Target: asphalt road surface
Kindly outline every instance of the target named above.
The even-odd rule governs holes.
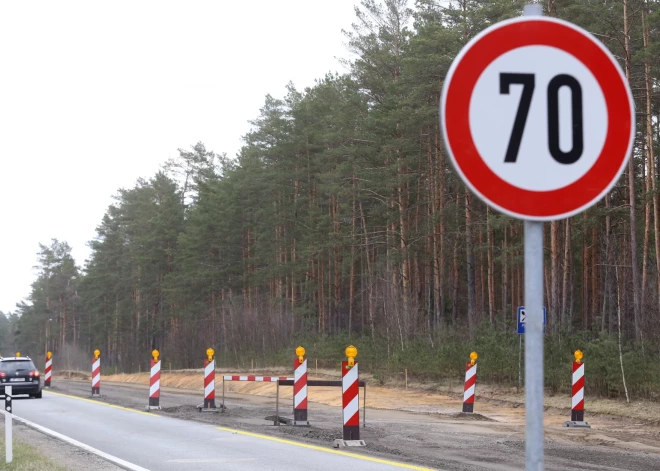
[[[228,429],[208,424],[178,419],[99,402],[94,400],[64,395],[45,390],[42,400],[16,399],[13,405],[16,416],[23,418],[129,462],[150,470],[206,470],[213,469],[234,470],[272,470],[311,469],[318,470],[359,469],[364,471],[398,469],[397,463],[368,456],[351,456],[349,452],[303,444],[243,431]],[[403,465],[410,469],[416,467]]]

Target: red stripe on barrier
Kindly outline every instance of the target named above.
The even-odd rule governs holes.
[[[577,382],[572,385],[572,396],[575,396],[580,390],[584,388],[584,382],[585,384],[584,375],[577,380]]]
[[[357,412],[350,418],[348,420],[344,425],[349,426],[358,426],[359,428],[359,408]]]
[[[353,399],[357,396],[359,388],[358,386],[358,382],[356,381],[351,384],[346,390],[343,395],[343,406],[344,408],[348,406]]]
[[[464,391],[467,391],[468,389],[476,384],[476,375],[473,375],[472,377],[465,381]]]

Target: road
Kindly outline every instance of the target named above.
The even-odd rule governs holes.
[[[221,464],[223,470],[274,470],[309,469],[335,471],[339,469],[382,470],[397,469],[396,463],[368,456],[350,456],[347,452],[288,441],[283,439],[191,421],[178,419],[83,398],[71,396],[44,390],[43,400],[22,400],[17,398],[14,402],[14,413],[18,416],[74,439],[129,462],[150,470],[202,470],[215,469]],[[416,467],[403,465],[411,469]]]
[[[367,425],[359,432],[368,446],[346,450],[363,457],[411,463],[421,468],[458,471],[505,471],[524,470],[525,446],[524,410],[481,402],[478,409],[486,414],[458,414],[449,412],[461,404],[462,397],[452,403],[434,405],[424,404],[425,394],[416,393],[416,405],[410,410],[380,409],[391,395],[396,401],[406,392],[370,390],[367,412]],[[165,387],[161,389],[161,411],[156,411],[157,419],[134,411],[144,411],[148,396],[148,385],[106,382],[101,389],[103,403],[135,410],[127,413],[158,421],[174,418],[188,424],[202,423],[217,439],[225,428],[248,433],[247,437],[294,441],[298,445],[312,445],[306,450],[323,449],[321,460],[329,458],[333,439],[341,437],[341,407],[309,402],[311,427],[274,426],[263,418],[273,415],[275,407],[274,397],[227,393],[227,410],[223,413],[200,413],[195,406],[202,402],[203,392]],[[639,424],[637,419],[589,415],[593,429],[570,429],[560,426],[566,420],[565,411],[556,414],[548,410],[546,417],[545,470],[562,471],[569,469],[596,471],[644,471],[660,468],[660,426]],[[76,381],[57,378],[49,393],[45,391],[43,402],[49,401],[58,393],[89,400],[90,380]],[[291,416],[291,400],[282,400],[280,408],[280,415]],[[365,470],[368,463],[354,459],[354,467]],[[30,400],[15,404],[22,407],[39,401]],[[198,469],[214,469],[213,460]],[[255,465],[255,469],[275,469],[270,461],[265,468]],[[393,469],[380,463],[375,469]],[[320,398],[322,387],[312,393]],[[301,469],[325,469],[321,467],[307,468],[302,462]],[[338,392],[327,387],[332,398]],[[140,447],[141,453],[146,453],[150,446]],[[275,385],[261,385],[265,388],[275,390]],[[255,447],[263,447],[260,439]],[[166,455],[165,460],[178,458]],[[197,469],[178,466],[176,469]],[[229,459],[230,455],[222,455],[222,459]],[[292,450],[297,450],[298,446],[290,445]],[[378,400],[378,394],[386,394]],[[215,443],[227,443],[224,439]],[[192,459],[204,459],[203,455]]]

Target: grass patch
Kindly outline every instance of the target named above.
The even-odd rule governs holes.
[[[45,470],[56,471],[66,471],[66,468],[59,466],[51,460],[43,455],[34,447],[17,440],[15,436],[12,442],[12,452],[13,458],[11,463],[6,463],[4,427],[3,419],[0,419],[0,423],[2,426],[2,434],[0,434],[0,470],[27,471],[41,471]],[[14,432],[17,429],[14,426]]]

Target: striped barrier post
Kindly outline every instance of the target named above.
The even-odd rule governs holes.
[[[218,411],[215,404],[215,368],[214,351],[212,348],[208,348],[206,352],[207,356],[204,361],[204,401],[203,406],[200,406],[200,411]]]
[[[343,422],[343,440],[346,441],[360,440],[359,433],[359,396],[358,373],[358,364],[353,360],[357,354],[357,349],[351,345],[345,351],[348,361],[342,361],[342,402],[343,406],[342,410]]]
[[[572,372],[571,415],[571,420],[564,423],[564,426],[569,427],[583,427],[590,428],[590,425],[584,421],[584,377],[585,367],[583,361],[582,363],[583,353],[578,349],[574,354],[575,360],[572,364]]]
[[[300,345],[296,350],[297,358],[294,359],[294,377],[293,396],[294,416],[293,425],[309,425],[307,410],[307,399],[308,395],[307,380],[307,361],[304,357],[305,353],[305,349]]]
[[[160,392],[160,381],[161,361],[159,358],[159,351],[155,348],[152,352],[151,366],[150,371],[150,381],[149,400],[148,409],[161,409],[159,404]]]
[[[473,413],[474,405],[474,398],[475,392],[477,367],[476,362],[478,356],[476,352],[471,352],[470,357],[470,362],[466,362],[466,369],[464,391],[464,399],[462,413]]]
[[[100,363],[101,365],[100,358],[100,350],[96,349],[94,352],[94,357],[92,360],[92,396],[100,396],[100,384],[101,374]]]
[[[48,351],[45,365],[44,386],[46,388],[50,388],[51,384],[52,366],[52,352]]]

